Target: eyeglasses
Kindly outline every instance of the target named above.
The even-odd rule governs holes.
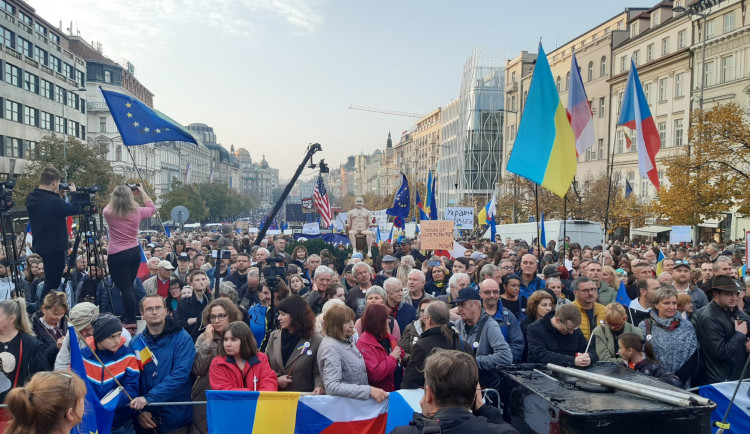
[[[209,317],[209,321],[211,322],[218,321],[216,320],[221,321],[226,320],[228,316],[225,314],[220,314],[218,315],[210,315]]]
[[[579,329],[579,327],[570,328],[561,321],[560,320],[560,324],[563,325],[568,332],[573,333],[574,331]]]
[[[162,306],[155,306],[153,307],[146,308],[145,307],[144,312],[152,314],[157,313],[163,310],[165,308]]]
[[[500,295],[500,291],[483,291],[481,292],[485,295],[494,295],[498,296]]]
[[[511,266],[504,266],[499,268],[502,268],[500,269],[507,270],[513,270],[513,267]]]

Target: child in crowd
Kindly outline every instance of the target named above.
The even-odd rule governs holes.
[[[619,354],[625,365],[644,374],[655,377],[663,381],[676,387],[683,387],[679,378],[662,367],[656,359],[651,343],[637,334],[633,333],[625,333],[620,336],[618,341],[619,349]]]

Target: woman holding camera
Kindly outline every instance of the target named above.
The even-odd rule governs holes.
[[[140,221],[153,216],[156,210],[153,202],[140,184],[137,184],[133,187],[126,185],[118,185],[112,192],[110,201],[103,211],[103,215],[107,222],[109,229],[109,241],[108,260],[109,270],[114,284],[120,289],[124,306],[124,317],[122,321],[126,328],[136,322],[136,299],[133,286],[141,260],[141,252],[137,238]],[[134,197],[139,195],[143,200],[145,206],[140,208]]]

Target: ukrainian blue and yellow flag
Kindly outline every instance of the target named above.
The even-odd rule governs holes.
[[[564,197],[570,187],[577,169],[575,134],[567,118],[566,112],[561,103],[546,55],[540,42],[538,56],[516,140],[508,161],[507,170],[524,177],[546,188],[559,196]]]

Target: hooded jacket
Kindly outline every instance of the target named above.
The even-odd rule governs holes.
[[[27,196],[26,206],[34,236],[32,242],[32,248],[34,252],[40,254],[66,251],[68,244],[67,224],[65,218],[80,213],[79,205],[65,202],[56,192],[36,188]]]
[[[159,363],[146,363],[142,370],[140,380],[140,394],[149,402],[182,402],[191,400],[191,389],[194,378],[191,373],[192,367],[196,352],[194,344],[189,334],[181,328],[180,324],[177,320],[167,317],[164,329],[160,335],[152,336],[147,328],[140,334],[132,339],[130,346],[141,337],[157,359]],[[153,415],[162,418],[162,424],[157,427],[158,433],[166,433],[186,426],[192,421],[193,412],[190,406],[159,406],[148,409]],[[139,432],[153,432],[150,430],[143,430],[137,422],[136,425]]]

